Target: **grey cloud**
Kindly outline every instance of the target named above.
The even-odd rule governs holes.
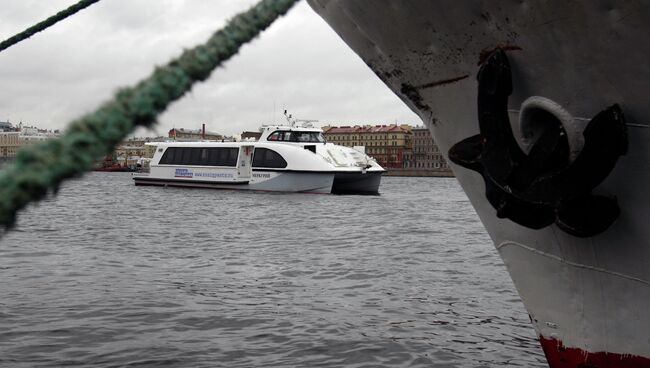
[[[155,66],[163,64],[183,50],[202,42],[233,15],[251,6],[255,1],[163,0],[103,0],[59,24],[0,54],[0,119],[21,120],[47,128],[62,128],[74,118],[92,110],[109,98],[119,87],[132,84],[150,74]],[[230,134],[253,129],[273,118],[273,106],[275,102],[277,119],[283,107],[289,108],[296,116],[337,123],[359,122],[374,123],[398,122],[416,124],[420,120],[373,75],[367,67],[309,7],[304,1],[217,71],[209,80],[196,86],[190,94],[173,105],[160,117],[157,132],[164,133],[173,126],[197,127],[206,122],[210,129]],[[3,22],[0,26],[0,38],[6,38],[76,2],[59,0],[14,2],[9,0],[0,0]]]

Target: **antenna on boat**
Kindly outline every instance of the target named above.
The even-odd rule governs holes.
[[[314,127],[313,123],[318,121],[319,120],[307,119],[293,119],[291,114],[287,114],[287,110],[285,108],[284,113],[284,114],[289,124],[293,127],[312,128]],[[298,124],[298,123],[302,123],[303,124]]]
[[[291,114],[287,114],[287,110],[285,108],[284,113],[285,117],[288,123],[292,126],[294,125],[295,119],[294,121],[290,120],[292,119],[292,115]]]

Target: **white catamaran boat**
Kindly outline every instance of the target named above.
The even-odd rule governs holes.
[[[150,162],[148,173],[137,173],[132,176],[136,185],[148,185],[289,192],[349,194],[378,194],[382,174],[385,170],[372,158],[357,150],[327,142],[319,128],[314,128],[309,122],[299,125],[297,120],[287,125],[264,126],[260,139],[255,142],[179,142],[147,143],[156,146],[155,154]]]
[[[529,314],[551,368],[650,367],[650,192],[650,106],[648,99],[650,42],[650,3],[640,0],[584,1],[549,0],[493,1],[466,0],[308,0],[312,7],[364,61],[426,124],[438,145],[446,152],[454,171],[492,239],[509,272]]]

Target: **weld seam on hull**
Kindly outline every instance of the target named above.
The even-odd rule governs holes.
[[[496,246],[496,249],[500,251],[502,247],[503,248],[509,245],[513,245],[525,249],[529,251],[558,261],[572,266],[587,269],[598,272],[604,273],[615,276],[623,278],[629,280],[638,282],[646,286],[650,287],[650,281],[649,281],[632,276],[626,275],[618,272],[612,271],[598,267],[583,264],[567,260],[559,256],[542,251],[529,246],[512,241],[505,241]]]
[[[649,128],[650,128],[650,124],[640,123],[632,123],[626,122],[625,125],[630,127]],[[575,117],[574,115],[573,119],[576,120],[584,122],[588,122],[591,118]],[[508,109],[508,113],[511,114],[519,114],[521,110],[515,109]]]
[[[627,123],[627,125],[633,127],[646,128],[650,128],[650,125],[643,124],[631,123]]]

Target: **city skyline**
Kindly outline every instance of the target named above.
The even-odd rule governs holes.
[[[63,129],[74,119],[97,108],[120,87],[132,84],[149,75],[155,66],[163,64],[183,50],[204,41],[213,32],[225,24],[225,20],[251,6],[255,1],[218,1],[212,2],[168,0],[150,3],[139,2],[101,1],[43,32],[0,53],[0,77],[6,87],[0,91],[0,121],[21,122],[47,129]],[[204,123],[212,130],[228,135],[256,129],[263,123],[284,122],[283,112],[286,108],[294,117],[320,120],[319,125],[356,121],[360,122],[421,124],[420,119],[400,101],[310,8],[306,2],[301,2],[285,16],[228,62],[159,117],[159,123],[154,131],[137,131],[134,135],[162,135],[173,127],[197,128]],[[5,39],[76,2],[67,0],[44,2],[6,3],[7,21],[0,25],[0,38]]]

